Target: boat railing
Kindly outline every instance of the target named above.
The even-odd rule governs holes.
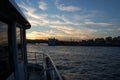
[[[40,52],[28,52],[28,63],[34,63],[32,64],[42,65],[43,66],[43,70],[42,70],[44,74],[44,80],[63,80],[60,74],[60,73],[54,63],[51,57],[47,54]]]

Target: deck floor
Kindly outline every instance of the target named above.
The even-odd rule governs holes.
[[[44,80],[43,67],[39,65],[33,64],[28,64],[28,74],[29,80]]]

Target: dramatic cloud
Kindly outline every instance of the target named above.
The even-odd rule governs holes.
[[[70,21],[69,19],[65,18],[65,17],[63,14],[62,16],[56,15],[52,15],[42,14],[36,13],[36,9],[32,7],[21,4],[18,5],[24,10],[24,12],[32,25],[33,26],[38,26],[51,25],[73,25],[80,26],[80,23]]]
[[[46,10],[47,8],[47,4],[45,2],[41,1],[39,3],[39,8],[42,10]]]
[[[55,4],[59,10],[63,11],[74,12],[72,11],[77,11],[81,10],[81,8],[74,6],[71,5],[67,6],[63,4],[59,4],[58,1],[59,0],[55,0]]]
[[[66,6],[63,4],[58,4],[58,1],[56,5],[59,10],[64,11],[77,11],[81,10],[81,12],[83,11],[83,13],[79,14],[73,14],[73,16],[66,16],[66,14],[54,14],[44,13],[44,14],[37,11],[37,9],[40,10],[47,10],[47,4],[44,2],[39,2],[37,8],[30,6],[29,6],[25,4],[19,4],[19,6],[20,6],[27,17],[32,26],[34,30],[34,31],[27,32],[27,38],[30,39],[45,39],[53,37],[60,39],[68,39],[73,38],[77,40],[82,39],[90,39],[95,38],[97,34],[94,34],[100,32],[98,29],[89,27],[87,26],[101,26],[106,27],[107,30],[109,28],[105,26],[109,26],[113,25],[112,23],[108,23],[104,21],[102,22],[97,21],[97,22],[92,21],[93,18],[96,18],[96,14],[98,14],[98,12],[96,11],[86,11],[80,9],[80,8],[74,6],[68,5],[70,6]],[[39,27],[39,29],[40,29],[44,27],[46,28],[43,31],[39,30],[36,29]],[[117,30],[120,31],[119,27]],[[35,31],[36,30],[38,31]]]
[[[27,16],[29,20],[33,27],[34,26],[46,26],[50,28],[51,28],[51,30],[50,31],[38,32],[37,31],[27,32],[27,38],[30,39],[45,39],[51,37],[57,37],[63,39],[63,38],[66,39],[64,38],[68,37],[72,36],[70,37],[76,36],[77,39],[81,39],[85,38],[86,39],[91,37],[89,36],[88,38],[88,34],[90,35],[92,33],[97,32],[96,30],[83,27],[81,28],[83,29],[77,29],[72,27],[66,26],[65,25],[81,26],[81,24],[76,22],[72,22],[72,21],[68,19],[63,15],[59,16],[61,15],[54,15],[50,16],[46,14],[38,14],[36,13],[36,9],[32,7],[24,5],[20,5],[22,9],[23,7],[24,11]],[[56,29],[57,30],[59,31],[53,31],[52,29]]]

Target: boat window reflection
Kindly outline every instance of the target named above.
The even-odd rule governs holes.
[[[5,77],[9,75],[11,71],[11,65],[14,65],[12,64],[11,63],[10,54],[9,53],[8,40],[8,25],[7,24],[0,21],[0,79],[1,80],[1,78],[4,79],[5,79]]]

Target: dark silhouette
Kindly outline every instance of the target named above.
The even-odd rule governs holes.
[[[103,38],[99,38],[86,40],[76,41],[67,41],[59,40],[54,38],[50,38],[47,40],[27,40],[28,43],[48,43],[49,46],[120,46],[120,36],[116,37],[113,37],[113,38],[109,36],[110,37]]]

